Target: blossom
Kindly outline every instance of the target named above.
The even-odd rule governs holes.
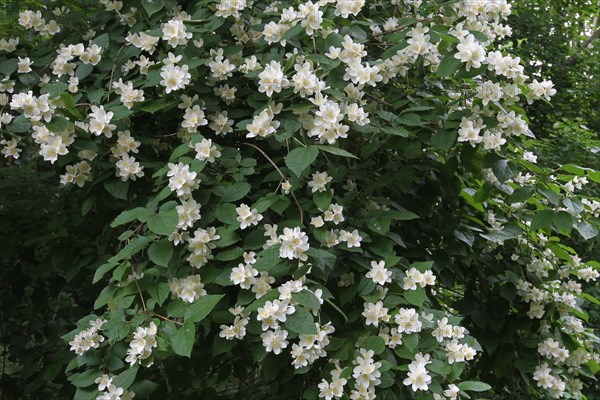
[[[292,259],[296,258],[306,262],[307,258],[305,253],[309,248],[307,233],[302,232],[298,226],[292,229],[288,228],[284,228],[283,234],[278,237],[281,242],[280,253],[280,258],[285,258]]]
[[[259,92],[264,93],[271,98],[274,92],[279,93],[283,89],[289,87],[289,82],[283,71],[280,63],[274,60],[272,60],[259,75]]]
[[[168,95],[171,91],[175,91],[183,88],[190,83],[191,75],[188,71],[188,66],[184,65],[181,67],[171,64],[165,64],[161,69],[160,75],[163,79],[159,83],[166,88],[165,91]]]
[[[262,215],[258,213],[256,209],[252,209],[247,205],[242,203],[239,207],[235,208],[238,215],[236,219],[240,224],[240,229],[244,229],[250,226],[255,226],[263,219]]]
[[[371,261],[371,269],[366,275],[366,277],[372,279],[376,283],[383,286],[386,283],[390,283],[391,281],[392,272],[385,268],[385,262],[383,261],[375,262],[377,261]]]

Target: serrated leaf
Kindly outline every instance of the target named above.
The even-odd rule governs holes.
[[[149,259],[155,264],[160,266],[167,267],[171,258],[173,254],[173,246],[171,242],[166,239],[156,242],[152,243],[148,251]]]
[[[383,338],[379,336],[369,336],[364,340],[360,346],[360,347],[365,349],[368,350],[373,350],[375,354],[376,355],[381,354],[385,349],[385,342]]]
[[[288,153],[285,157],[285,163],[288,168],[298,177],[300,177],[303,171],[307,169],[316,159],[319,152],[317,146],[309,146],[306,148],[301,147],[295,149]]]
[[[145,236],[144,236],[140,236],[133,239],[122,249],[114,256],[109,259],[109,262],[117,262],[125,259],[129,259],[133,255],[137,253],[147,246],[151,239]]]
[[[142,5],[148,14],[148,16],[151,16],[162,9],[164,6],[164,0],[143,0]]]
[[[128,389],[132,384],[135,380],[139,367],[138,365],[135,365],[122,372],[113,379],[112,384],[116,386],[124,389]]]
[[[544,210],[537,213],[532,219],[530,227],[533,230],[544,229],[549,228],[553,220],[554,216],[554,212],[550,210]]]
[[[158,214],[152,214],[147,220],[147,225],[150,230],[155,233],[159,235],[168,236],[175,230],[179,219],[178,214],[176,210],[173,209],[168,211],[162,212]]]
[[[306,308],[311,309],[320,309],[320,303],[316,296],[312,292],[308,290],[303,290],[298,293],[294,293],[292,297],[295,299],[298,304]]]
[[[112,180],[105,181],[103,185],[107,192],[117,199],[127,200],[128,196],[127,196],[129,185],[129,181],[123,181],[119,179],[110,179]]]
[[[553,224],[558,230],[562,232],[569,233],[573,226],[573,220],[572,215],[564,211],[560,211],[554,215],[553,220]]]
[[[186,324],[191,323],[197,322],[201,321],[209,315],[216,305],[224,296],[223,294],[219,295],[210,295],[202,296],[188,307],[185,313],[185,317]]]
[[[318,149],[332,154],[344,157],[353,158],[358,159],[358,157],[343,149],[336,147],[332,146],[320,145],[315,145]]]
[[[454,54],[450,54],[443,59],[440,63],[436,71],[436,76],[442,78],[440,77],[445,77],[449,76],[453,74],[460,69],[461,65],[461,60],[454,58]]]
[[[482,382],[474,381],[463,381],[465,382],[460,382],[458,385],[459,389],[463,390],[464,391],[471,391],[480,392],[487,391],[491,389],[490,385]]]
[[[313,196],[313,201],[321,211],[323,211],[327,210],[327,209],[331,203],[333,194],[330,190],[326,190],[322,192],[316,192]]]
[[[221,201],[226,202],[233,202],[241,199],[247,195],[251,189],[251,185],[246,182],[239,182],[225,188],[221,196]]]
[[[597,227],[593,226],[586,222],[582,221],[575,225],[576,230],[578,231],[585,240],[588,240],[593,238],[598,235],[599,232]]]
[[[122,225],[135,220],[139,218],[143,215],[147,215],[151,214],[146,208],[140,207],[133,208],[135,209],[127,210],[122,212],[112,221],[110,226],[114,228],[115,227]]]
[[[421,307],[424,302],[426,298],[426,293],[423,287],[417,287],[417,289],[415,290],[408,290],[404,292],[404,298],[405,298],[407,302],[418,307]]]
[[[237,219],[236,221],[237,216],[236,207],[234,204],[228,203],[224,203],[219,205],[215,211],[215,215],[218,220],[223,223],[230,225],[234,225],[238,224]]]
[[[312,315],[309,311],[304,308],[296,307],[296,310],[294,314],[287,316],[286,322],[284,324],[287,329],[298,334],[309,334],[313,335],[317,333],[316,327],[314,319]]]
[[[195,340],[196,328],[193,322],[186,322],[183,326],[179,328],[171,334],[171,346],[174,352],[179,355],[184,356],[189,358],[191,354]]]

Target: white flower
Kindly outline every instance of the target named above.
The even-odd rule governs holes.
[[[161,69],[160,76],[164,79],[160,81],[160,84],[166,88],[165,91],[168,95],[171,91],[175,91],[183,88],[190,83],[191,75],[188,71],[188,66],[184,65],[180,67],[173,64],[165,64]]]
[[[240,229],[244,229],[250,226],[255,226],[263,219],[262,215],[258,213],[256,209],[252,209],[247,205],[242,203],[239,207],[235,208],[238,215],[236,219],[240,224]]]
[[[181,20],[173,19],[164,24],[162,29],[163,35],[162,39],[168,42],[172,47],[176,47],[179,45],[185,45],[188,40],[192,38],[192,33],[187,32],[185,24]]]
[[[312,175],[312,179],[308,183],[308,185],[311,189],[312,193],[318,192],[322,192],[326,190],[326,185],[332,181],[332,177],[331,177],[325,172],[318,172],[318,171]]]
[[[302,232],[298,226],[292,229],[288,228],[284,228],[283,234],[278,237],[281,242],[280,255],[281,258],[295,259],[296,258],[306,262],[307,258],[305,253],[309,248],[307,233]]]
[[[202,161],[206,161],[210,163],[214,162],[216,158],[220,157],[221,155],[220,151],[218,151],[216,146],[212,144],[212,139],[204,139],[200,142],[195,144],[194,148],[196,152],[196,158]]]
[[[103,106],[96,106],[91,106],[91,111],[88,115],[90,118],[89,131],[97,136],[104,134],[107,138],[112,137],[112,132],[116,127],[116,125],[110,123],[114,115],[113,111],[106,112]]]
[[[385,268],[385,262],[383,261],[375,262],[377,261],[371,261],[371,269],[366,275],[366,277],[372,279],[376,283],[383,286],[386,283],[390,283],[391,281],[392,272]]]
[[[264,93],[271,98],[274,92],[279,93],[283,89],[289,87],[289,82],[283,71],[280,63],[274,60],[272,60],[259,75],[259,92]]]

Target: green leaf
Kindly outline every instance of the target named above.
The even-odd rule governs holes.
[[[168,297],[171,292],[168,283],[162,282],[148,288],[147,290],[152,299],[156,301],[160,307]]]
[[[444,58],[440,63],[436,72],[436,76],[441,78],[449,76],[453,74],[460,69],[461,65],[461,61],[455,58],[454,54],[450,54]]]
[[[80,64],[76,70],[75,75],[80,81],[90,75],[93,70],[94,66],[90,64]]]
[[[167,236],[171,234],[175,229],[179,219],[177,211],[174,209],[173,209],[157,214],[153,214],[148,218],[147,223],[148,229],[155,233],[159,235]]]
[[[408,290],[404,292],[404,297],[409,303],[418,307],[421,307],[424,302],[426,298],[426,294],[425,289],[421,287],[417,287],[417,289],[415,290]]]
[[[185,317],[186,324],[191,323],[197,322],[201,321],[209,315],[216,305],[224,296],[223,294],[219,295],[208,295],[201,297],[193,303],[188,307],[185,313]]]
[[[99,281],[105,274],[109,272],[117,266],[119,264],[116,262],[107,262],[99,267],[96,271],[92,282],[93,284]]]
[[[307,309],[303,308],[297,306],[294,314],[287,316],[287,319],[285,323],[285,327],[289,330],[298,334],[309,334],[313,335],[317,333],[314,319],[311,313]]]
[[[47,123],[46,126],[51,132],[58,133],[64,132],[68,127],[69,123],[66,119],[55,115],[50,122]]]
[[[237,218],[236,205],[229,203],[224,203],[219,205],[215,211],[215,215],[218,220],[223,223],[230,225],[234,225],[239,224],[236,218]]]
[[[421,124],[421,120],[419,116],[419,115],[413,113],[410,113],[399,116],[397,120],[400,124],[408,126],[418,126]]]
[[[7,129],[15,133],[21,133],[26,132],[30,130],[32,126],[32,123],[25,117],[21,115],[13,119],[11,123],[7,125]]]
[[[140,218],[140,217],[144,215],[148,215],[152,214],[145,208],[141,207],[136,207],[136,208],[129,210],[124,211],[119,214],[112,222],[110,226],[114,228],[115,227],[122,225]]]
[[[599,232],[597,227],[591,225],[583,221],[581,221],[575,225],[576,230],[578,231],[585,240],[588,240],[593,238],[598,235]]]
[[[13,73],[18,69],[18,60],[19,59],[15,58],[13,59],[9,59],[4,61],[0,63],[0,73],[5,74],[3,75],[9,76]]]
[[[42,94],[46,94],[46,93],[50,95],[50,97],[59,97],[60,95],[68,90],[68,85],[62,82],[58,81],[59,82],[54,82],[46,84],[41,90]]]
[[[315,145],[318,149],[332,154],[344,157],[359,159],[355,156],[349,152],[343,149],[336,147],[332,146],[320,145]]]
[[[487,391],[491,389],[490,385],[482,382],[476,381],[466,381],[459,383],[458,386],[461,390],[466,391],[471,391],[480,392]]]
[[[302,147],[294,149],[285,156],[285,163],[288,168],[298,177],[300,177],[303,171],[307,169],[316,159],[319,152],[317,146],[310,146],[306,148]]]
[[[148,14],[148,16],[151,16],[162,9],[164,6],[164,0],[143,0],[142,5]]]
[[[560,231],[565,233],[569,233],[573,226],[573,220],[572,215],[564,211],[560,211],[554,215],[553,219],[553,223],[556,228]]]
[[[368,350],[373,350],[375,354],[376,355],[381,354],[385,349],[385,342],[383,338],[379,336],[370,336],[365,339],[360,346],[360,347],[365,349]]]
[[[133,255],[137,253],[144,248],[145,248],[151,239],[145,236],[141,236],[133,239],[122,249],[114,256],[109,259],[109,262],[116,262],[120,261],[124,259],[129,259]]]
[[[303,32],[305,31],[304,27],[303,27],[299,24],[298,24],[293,27],[289,29],[283,34],[281,38],[282,40],[286,40],[298,36]]]
[[[321,304],[315,295],[311,291],[307,290],[302,290],[301,292],[293,294],[293,297],[299,305],[301,305],[306,308],[311,309],[320,309]]]
[[[129,181],[123,181],[119,179],[114,179],[105,181],[103,185],[107,192],[111,194],[114,198],[123,200],[127,200],[128,196],[127,196],[129,185]]]
[[[529,199],[535,190],[535,186],[523,186],[525,187],[520,187],[515,190],[506,200],[507,204],[519,203],[524,202]]]
[[[114,378],[112,382],[115,386],[120,387],[124,389],[128,389],[132,384],[135,380],[139,367],[138,365],[135,365],[122,372]]]
[[[143,104],[140,108],[143,111],[154,113],[157,111],[161,110],[170,106],[174,105],[175,103],[174,101],[170,101],[165,98],[161,98],[161,99],[149,101]]]
[[[316,192],[313,196],[313,201],[321,211],[323,211],[327,210],[327,209],[331,203],[333,194],[332,194],[331,190],[326,190],[322,192]]]
[[[225,188],[225,189],[221,196],[221,201],[226,202],[233,202],[241,199],[247,195],[251,189],[251,185],[246,182],[239,182]]]
[[[96,370],[88,370],[82,373],[78,373],[71,375],[68,379],[73,385],[79,388],[82,388],[90,386],[94,383],[95,379],[99,376],[99,372]]]
[[[173,246],[171,242],[166,239],[156,242],[152,243],[148,251],[149,259],[155,264],[160,266],[167,267],[171,258],[173,254]]]
[[[196,329],[194,323],[190,322],[186,322],[183,326],[179,328],[171,334],[171,346],[174,352],[179,355],[184,356],[190,358],[192,350],[195,340]]]
[[[450,150],[455,143],[457,136],[457,132],[453,131],[440,129],[432,135],[431,140],[431,144],[437,148],[441,150],[446,151]]]
[[[544,210],[537,213],[532,219],[530,227],[533,230],[544,229],[549,228],[554,218],[554,212],[550,210]]]

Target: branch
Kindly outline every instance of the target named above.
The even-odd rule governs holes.
[[[257,146],[253,144],[245,142],[241,143],[243,144],[254,148],[257,150],[267,159],[280,175],[282,179],[288,180],[286,179],[288,179],[282,172],[269,156],[261,149]],[[300,221],[302,225],[303,223],[303,211],[293,191],[289,191],[292,196],[299,210],[300,214]]]

